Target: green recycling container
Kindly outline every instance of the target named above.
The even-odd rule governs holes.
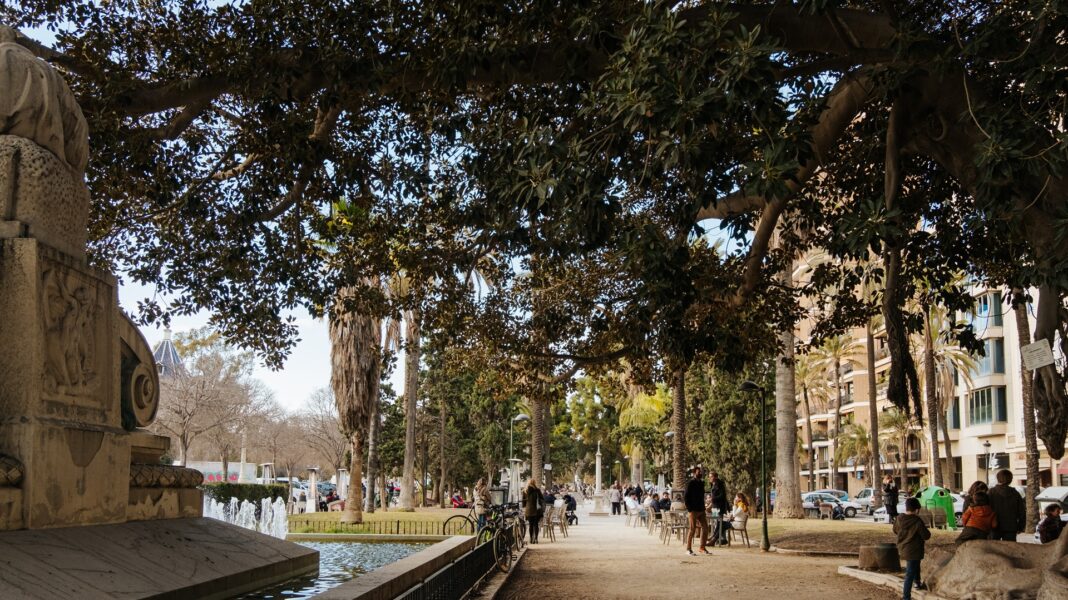
[[[947,529],[957,530],[953,498],[947,489],[935,486],[929,486],[919,491],[917,495],[922,508],[934,511],[941,510],[945,512],[946,516]]]

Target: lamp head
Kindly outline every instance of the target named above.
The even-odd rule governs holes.
[[[513,422],[519,422],[531,420],[529,416],[523,413],[520,413],[513,418]]]
[[[739,390],[743,392],[760,392],[764,391],[762,387],[758,385],[754,382],[750,380],[746,380],[739,385]]]
[[[669,438],[673,438],[675,436],[675,432],[673,431],[669,431],[665,433],[665,437],[671,439]]]

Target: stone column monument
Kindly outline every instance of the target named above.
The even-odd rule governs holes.
[[[89,151],[87,122],[61,74],[18,43],[18,33],[0,25],[0,553],[6,565],[0,572],[0,588],[26,598],[74,597],[92,589],[93,597],[207,597],[222,590],[237,593],[317,569],[317,554],[274,538],[202,517],[201,472],[160,463],[170,440],[143,429],[154,421],[161,395],[156,363],[144,337],[118,306],[116,278],[87,264],[86,250],[90,198],[85,179]],[[253,543],[268,549],[250,560],[244,548]]]
[[[598,442],[597,451],[595,458],[595,482],[594,507],[590,513],[591,516],[606,516],[609,514],[606,508],[603,490],[601,489],[602,477],[602,454],[600,450],[600,442]]]

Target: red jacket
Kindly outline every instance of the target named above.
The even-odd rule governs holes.
[[[970,506],[964,513],[962,517],[962,525],[966,527],[971,527],[986,532],[990,531],[997,526],[997,519],[994,511],[992,507],[988,505],[982,506]]]

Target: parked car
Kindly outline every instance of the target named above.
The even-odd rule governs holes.
[[[320,497],[324,497],[337,490],[337,486],[333,483],[328,481],[322,481],[317,483],[317,487]]]
[[[845,502],[850,501],[849,495],[847,491],[832,489],[819,489],[812,492],[813,493],[820,493],[832,495],[838,498],[840,501]]]
[[[845,516],[851,518],[856,516],[861,508],[859,504],[848,500],[844,501],[838,496],[833,494],[821,492],[810,492],[802,495],[803,508],[808,509],[818,509],[821,503],[838,504],[841,506]]]
[[[873,488],[865,488],[858,492],[853,501],[862,507],[860,508],[869,515],[873,514],[872,502],[874,497]]]

